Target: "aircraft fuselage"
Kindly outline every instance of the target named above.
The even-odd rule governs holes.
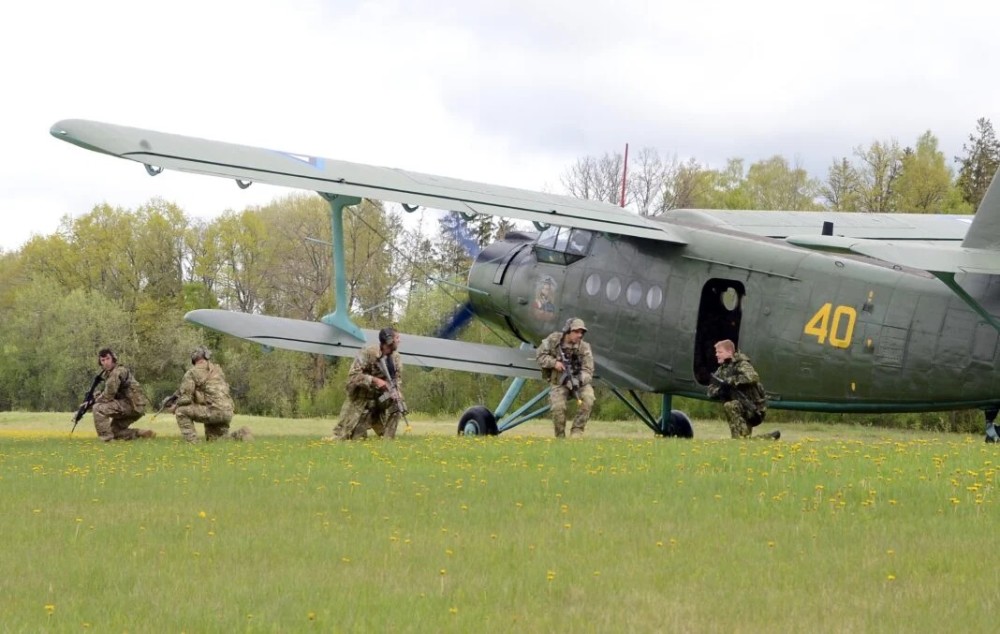
[[[834,255],[795,247],[782,241],[706,227],[674,225],[688,233],[688,245],[671,245],[643,239],[590,234],[586,252],[560,258],[572,240],[551,240],[543,247],[533,234],[516,236],[485,249],[470,272],[470,286],[486,294],[473,296],[477,314],[535,345],[571,317],[584,318],[602,377],[617,385],[640,385],[652,392],[703,397],[709,373],[715,369],[714,342],[732,338],[759,370],[774,407],[818,411],[924,411],[987,405],[996,402],[998,332],[941,282],[929,274],[854,255]],[[991,276],[966,275],[957,281],[993,315],[1000,313],[1000,282]]]

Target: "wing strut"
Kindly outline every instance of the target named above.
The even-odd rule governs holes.
[[[333,312],[322,317],[321,322],[335,327],[349,334],[362,342],[366,341],[365,335],[359,327],[350,320],[347,297],[344,252],[343,223],[343,207],[359,204],[362,199],[352,196],[331,194],[323,192],[317,192],[329,203],[331,210],[331,224],[333,243],[332,255],[334,271],[333,288],[335,299],[335,307]]]

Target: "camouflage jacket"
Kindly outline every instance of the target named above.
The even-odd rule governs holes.
[[[374,385],[374,379],[377,378],[388,381],[389,379],[382,370],[378,361],[382,357],[380,345],[376,344],[363,347],[356,356],[349,371],[346,389],[351,398],[362,399],[375,399],[385,393]],[[403,382],[403,367],[401,356],[398,351],[393,351],[386,360],[387,369],[394,373],[393,379],[397,388],[401,393]]]
[[[192,404],[208,406],[223,411],[234,412],[234,404],[229,392],[229,387],[222,369],[219,365],[207,361],[197,363],[186,372],[178,389],[176,405],[180,406]]]
[[[562,381],[562,375],[554,371],[555,363],[560,360],[561,352],[565,352],[570,360],[571,371],[575,377],[579,378],[581,386],[591,384],[593,378],[595,367],[593,355],[589,343],[581,340],[575,347],[562,343],[564,332],[554,332],[544,339],[539,345],[536,352],[536,360],[541,369],[543,379],[554,385],[559,385]]]
[[[747,405],[751,405],[756,412],[764,412],[767,408],[766,395],[759,376],[746,354],[736,352],[732,359],[725,361],[715,373],[726,385],[720,386],[713,383],[709,385],[708,396],[726,401],[738,398]]]
[[[122,365],[117,365],[109,371],[102,372],[104,383],[104,390],[94,398],[96,403],[104,403],[119,400],[128,400],[136,411],[143,411],[148,402],[139,382],[135,379],[129,369]]]

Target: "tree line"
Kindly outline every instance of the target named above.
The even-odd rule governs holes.
[[[316,321],[333,310],[330,219],[327,204],[315,194],[300,193],[239,211],[227,211],[212,221],[196,220],[172,203],[156,198],[134,210],[98,205],[86,214],[64,218],[54,234],[34,237],[16,251],[0,253],[0,410],[69,411],[76,407],[97,369],[96,350],[109,345],[131,369],[154,401],[172,393],[189,363],[190,350],[207,344],[226,369],[239,412],[286,417],[336,415],[344,398],[343,386],[350,360],[263,348],[185,324],[183,314],[196,308],[218,308]],[[656,149],[644,148],[631,163],[625,180],[627,205],[637,213],[654,216],[673,208],[759,209],[973,213],[1000,163],[1000,147],[989,120],[980,118],[957,160],[957,173],[950,168],[930,131],[909,148],[892,141],[877,141],[833,162],[824,181],[817,180],[779,156],[749,164],[735,158],[713,170],[695,160],[664,160]],[[367,200],[345,214],[345,271],[352,320],[368,329],[395,323],[404,333],[431,334],[465,296],[454,284],[463,285],[471,262],[468,252],[428,222],[405,223],[402,212]],[[410,369],[406,376],[407,401],[420,412],[448,416],[477,403],[496,404],[506,389],[506,381],[464,373]],[[619,203],[625,162],[619,154],[580,158],[562,176],[568,194]],[[468,221],[473,238],[483,247],[516,226],[502,218],[478,217]],[[460,335],[463,340],[514,345],[514,338],[475,322]],[[596,418],[630,418],[629,411],[600,389]],[[696,416],[714,415],[711,404],[686,401],[682,407]],[[939,415],[913,417],[910,424],[932,425]]]
[[[626,207],[644,216],[657,216],[674,208],[786,210],[810,211],[822,210],[882,213],[890,212],[971,214],[975,211],[1000,163],[1000,145],[989,119],[981,118],[963,146],[963,155],[954,158],[958,167],[957,174],[949,165],[936,137],[928,130],[910,146],[901,146],[896,139],[880,140],[854,147],[852,155],[833,160],[824,179],[817,178],[780,155],[747,164],[743,158],[730,158],[724,167],[713,169],[692,158],[683,161],[674,156],[665,158],[656,148],[644,147],[626,162],[621,152],[579,158],[562,177],[563,185],[572,196],[620,204],[624,180]]]

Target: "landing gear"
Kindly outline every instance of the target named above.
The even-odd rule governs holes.
[[[673,437],[690,439],[694,437],[693,427],[689,418],[683,411],[677,410],[671,410],[667,422],[666,427],[662,435],[665,437]]]
[[[470,408],[464,412],[459,422],[457,431],[458,435],[473,436],[494,436],[505,432],[523,423],[543,415],[549,411],[550,405],[541,403],[549,396],[551,386],[544,389],[514,411],[508,412],[527,380],[519,377],[514,379],[496,410],[492,411],[486,407],[479,405]],[[694,437],[693,427],[689,418],[683,411],[670,409],[671,396],[665,393],[662,398],[661,414],[655,417],[645,405],[634,390],[630,390],[627,395],[609,383],[606,383],[612,393],[633,411],[640,420],[659,436],[690,439]],[[523,344],[521,349],[531,349],[527,344]]]
[[[671,409],[672,396],[668,394],[662,394],[661,414],[658,418],[652,414],[634,390],[629,390],[627,395],[615,387],[609,385],[611,392],[635,413],[637,417],[653,431],[658,436],[690,439],[694,437],[693,427],[689,418],[683,411]]]
[[[483,406],[474,406],[465,411],[458,424],[458,435],[472,436],[495,435],[499,433],[495,416],[489,409]]]

